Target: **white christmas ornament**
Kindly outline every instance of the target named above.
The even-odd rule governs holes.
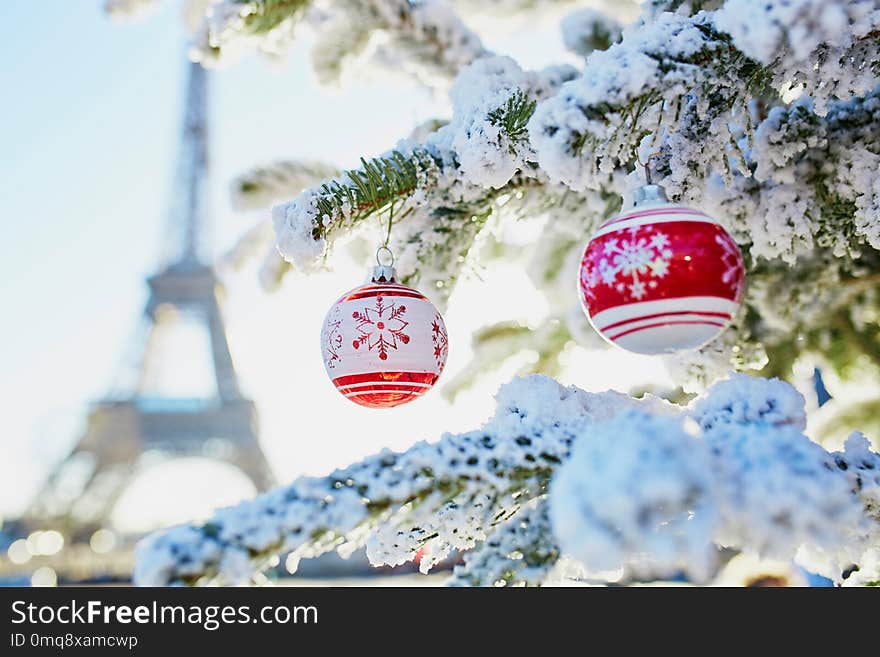
[[[438,379],[445,365],[448,351],[447,332],[442,317],[433,304],[421,292],[395,282],[393,267],[379,265],[368,283],[346,293],[335,302],[326,315],[321,334],[322,354],[327,374],[340,393],[359,405],[376,408],[394,407],[412,401],[430,390]]]

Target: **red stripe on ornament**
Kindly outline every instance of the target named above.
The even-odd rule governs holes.
[[[386,387],[393,386],[397,388],[413,390],[428,389],[433,385],[425,383],[398,382],[378,380],[375,379],[370,381],[362,383],[356,383],[337,386],[340,391],[348,392],[353,391],[358,388],[367,388],[371,386],[375,386]]]
[[[342,376],[332,379],[334,385],[339,388],[361,383],[377,383],[382,385],[391,384],[404,384],[417,383],[431,385],[435,384],[439,376],[436,372],[374,372],[368,373]]]
[[[354,292],[343,297],[340,301],[349,301],[380,296],[386,296],[412,298],[427,301],[426,297],[420,293],[410,288],[402,287],[399,289],[393,289],[386,287],[381,288],[377,288],[359,289]]]
[[[643,330],[655,328],[672,325],[712,325],[724,328],[727,324],[708,321],[700,321],[694,320],[692,321],[683,321],[661,322],[634,328],[624,331],[613,336],[608,336],[608,339],[613,341],[630,334],[638,332]]]
[[[383,395],[388,394],[392,395],[415,396],[420,396],[424,393],[420,390],[409,391],[396,389],[377,389],[375,390],[368,390],[345,393],[345,396],[350,398],[375,395]]]
[[[388,408],[398,406],[413,401],[422,395],[416,394],[396,392],[379,392],[377,393],[365,393],[361,395],[345,395],[349,400],[362,406],[372,408]]]
[[[714,317],[725,319],[731,319],[731,314],[723,312],[697,311],[670,311],[672,312],[659,313],[644,315],[631,319],[622,320],[600,328],[600,332],[635,322],[662,317],[670,316],[691,315]]]
[[[600,229],[620,222],[644,217],[664,215],[672,215],[681,214],[686,215],[701,216],[711,220],[709,216],[700,211],[683,207],[666,207],[656,209],[640,211],[610,219],[601,225]]]
[[[373,291],[384,291],[397,293],[398,292],[421,294],[417,290],[403,285],[395,284],[375,284],[371,285],[367,285],[357,289],[358,292]]]

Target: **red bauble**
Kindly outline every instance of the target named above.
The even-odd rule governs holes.
[[[328,312],[323,325],[321,340],[325,368],[334,385],[345,397],[359,405],[376,408],[394,407],[415,400],[433,387],[445,366],[448,349],[447,333],[442,317],[432,303],[421,293],[409,287],[382,279],[351,290],[335,302]]]
[[[733,318],[740,304],[745,278],[743,261],[739,248],[724,228],[714,219],[700,211],[667,202],[661,188],[651,185],[636,191],[636,206],[604,223],[586,247],[580,268],[579,287],[582,306],[593,327],[609,342],[630,351],[643,354],[659,354],[697,348],[717,337]]]

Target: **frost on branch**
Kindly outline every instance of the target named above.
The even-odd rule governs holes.
[[[475,550],[466,554],[464,563],[455,567],[453,578],[448,583],[452,586],[531,586],[540,585],[546,581],[555,568],[560,557],[560,553],[550,527],[546,504],[542,502],[531,505],[503,524]]]
[[[137,20],[155,11],[160,4],[160,0],[105,0],[104,5],[104,11],[112,18],[118,20]]]
[[[712,573],[715,556],[712,544],[766,557],[797,561],[840,582],[852,565],[864,563],[867,581],[878,574],[871,570],[878,540],[877,479],[878,456],[859,435],[849,439],[845,453],[830,454],[801,433],[804,419],[802,398],[785,383],[739,376],[716,385],[687,412],[704,431],[694,437],[678,419],[653,417],[634,410],[592,428],[594,436],[577,440],[570,459],[551,481],[551,519],[562,550],[581,560],[588,570],[623,569],[633,576],[664,575],[681,569],[702,580]],[[855,462],[861,464],[859,474],[845,475]]]
[[[264,209],[279,201],[298,195],[303,189],[338,174],[338,169],[326,163],[296,160],[298,161],[279,161],[256,167],[237,176],[230,185],[230,194],[233,207],[237,211]]]
[[[492,339],[471,371],[492,367],[486,360],[530,348],[539,351],[537,370],[555,374],[561,351],[575,340],[590,347],[595,344],[570,295],[570,280],[560,262],[574,262],[592,228],[620,208],[620,197],[642,178],[636,159],[660,153],[653,161],[654,177],[674,197],[717,216],[750,255],[747,297],[734,326],[706,349],[680,357],[673,365],[685,390],[700,390],[732,367],[788,376],[795,360],[816,356],[843,376],[866,366],[880,371],[880,345],[874,325],[850,316],[855,304],[875,315],[878,300],[867,285],[880,263],[875,249],[880,245],[880,162],[876,83],[876,11],[862,2],[766,2],[756,9],[773,19],[742,25],[745,3],[717,1],[697,4],[671,1],[646,4],[643,20],[627,28],[621,40],[589,54],[582,75],[570,67],[555,67],[535,73],[522,70],[508,57],[479,57],[462,69],[452,89],[453,113],[449,123],[405,141],[367,166],[329,181],[274,211],[278,245],[285,258],[306,272],[322,264],[334,241],[395,209],[394,247],[403,281],[435,292],[442,304],[460,276],[486,260],[480,246],[490,242],[498,258],[517,258],[517,248],[493,241],[501,222],[524,218],[545,223],[528,270],[555,274],[533,278],[552,306],[535,345],[526,345],[509,322],[484,331]],[[567,21],[568,35],[583,33],[597,16],[586,13]],[[783,95],[799,92],[801,100],[785,103]],[[805,338],[794,345],[791,335]]]
[[[542,492],[555,467],[566,458],[572,441],[593,422],[611,416],[621,409],[641,404],[657,406],[658,400],[640,402],[614,392],[595,394],[561,386],[546,376],[516,380],[498,391],[496,415],[479,431],[445,436],[435,443],[419,443],[400,455],[385,451],[324,478],[304,478],[236,507],[222,510],[201,527],[182,526],[151,536],[140,546],[136,582],[147,585],[244,581],[274,555],[285,552],[308,558],[342,545],[345,550],[366,542],[375,526],[384,524],[370,548],[376,554],[381,546],[381,563],[398,563],[422,547],[434,555],[472,546],[524,503]],[[442,524],[445,532],[424,532],[420,524],[427,516],[435,529]]]
[[[738,375],[714,385],[706,396],[693,404],[690,413],[703,429],[717,463],[717,478],[723,523],[717,537],[718,543],[770,558],[795,559],[811,570],[839,581],[851,565],[868,558],[880,539],[880,516],[877,512],[878,476],[874,469],[880,465],[880,456],[872,451],[862,435],[854,435],[849,438],[844,452],[830,454],[802,434],[806,421],[802,397],[791,387],[777,380],[756,379]]]
[[[860,522],[854,523],[849,529],[849,543],[835,551],[804,547],[798,555],[800,560],[822,573],[833,573],[840,563],[851,563],[850,574],[842,583],[846,586],[855,586],[869,584],[880,585],[880,515],[880,454],[872,451],[869,442],[864,435],[855,432],[846,440],[843,451],[832,453],[836,468],[844,474],[852,490],[857,496],[862,505],[864,515]]]
[[[774,207],[757,208],[766,212],[764,238],[757,234],[752,247],[753,254],[768,257],[780,255],[792,263],[797,255],[807,255],[816,245],[830,247],[838,258],[856,250],[863,241],[876,249],[880,248],[880,223],[878,219],[878,200],[877,175],[880,170],[880,91],[875,89],[861,98],[830,103],[825,117],[815,115],[812,100],[805,98],[787,107],[775,107],[758,127],[750,156],[755,163],[754,178],[762,183],[762,196],[770,196],[777,188],[795,207],[784,208],[786,199],[780,199]],[[841,225],[841,219],[850,220],[851,226]]]
[[[689,414],[697,423],[703,432],[721,431],[724,427],[739,425],[746,426],[751,425],[781,427],[790,426],[802,432],[806,427],[805,398],[793,387],[776,379],[755,378],[740,374],[735,374],[726,379],[718,382],[711,388],[711,393],[697,399],[691,406]]]
[[[623,40],[602,51],[595,51],[588,58],[583,76],[566,84],[552,99],[539,105],[529,125],[530,138],[538,154],[538,162],[551,178],[578,190],[595,188],[600,173],[608,173],[630,160],[642,136],[641,125],[651,125],[660,130],[676,119],[687,94],[711,83],[721,108],[731,105],[744,67],[755,67],[731,47],[723,36],[715,31],[708,16],[685,18],[663,13],[653,23],[625,29]]]
[[[273,208],[273,221],[280,253],[297,268],[307,272],[321,264],[333,239],[362,225],[367,218],[393,211],[395,225],[392,247],[397,257],[397,267],[404,283],[437,288],[441,297],[449,293],[479,234],[496,208],[521,198],[520,190],[542,186],[536,176],[525,127],[537,101],[553,94],[560,84],[574,75],[569,66],[536,73],[521,70],[510,58],[494,57],[480,60],[462,71],[452,88],[453,119],[426,135],[420,144],[404,139],[394,150],[370,161],[362,160],[362,167],[307,190],[293,201]]]
[[[803,86],[806,92],[815,98],[820,113],[831,98],[845,99],[866,93],[876,85],[878,47],[875,32],[880,26],[880,14],[874,0],[793,0],[786,2],[766,2],[759,0],[728,0],[717,13],[716,26],[731,35],[734,45],[747,56],[773,68],[777,82]]]
[[[627,569],[630,573],[654,578],[669,576],[683,569],[700,582],[706,580],[713,570],[716,552],[712,540],[718,513],[714,497],[713,472],[709,450],[703,441],[687,433],[680,419],[646,414],[640,411],[630,411],[592,427],[591,434],[578,440],[569,461],[560,468],[550,487],[550,504],[553,529],[562,549],[594,572]]]
[[[534,110],[537,101],[530,99],[526,89],[540,87],[542,80],[535,74],[527,74],[510,58],[496,57],[478,61],[463,71],[456,80],[450,92],[454,110],[452,123],[444,130],[452,133],[451,148],[458,156],[461,175],[473,183],[486,187],[501,188],[533,157],[526,137],[525,124]]]
[[[200,28],[194,40],[193,55],[196,60],[209,64],[230,62],[253,50],[272,55],[284,54],[294,44],[299,24],[305,19],[317,32],[318,38],[313,57],[314,66],[322,80],[338,79],[343,62],[362,53],[373,43],[373,60],[391,64],[398,69],[417,63],[419,71],[431,77],[452,78],[460,68],[486,53],[479,39],[457,16],[448,3],[441,0],[410,2],[406,0],[355,0],[320,2],[309,0],[221,0],[207,8]]]
[[[424,572],[456,550],[471,551],[452,579],[456,585],[529,585],[547,582],[563,560],[580,564],[573,570],[595,574],[617,569],[628,579],[665,577],[680,570],[703,582],[714,573],[718,546],[786,560],[794,559],[839,581],[859,566],[861,582],[880,575],[872,570],[880,539],[880,458],[860,435],[850,438],[843,453],[830,454],[799,432],[804,409],[793,408],[798,395],[782,382],[741,377],[711,389],[689,410],[649,397],[638,400],[614,392],[594,393],[563,387],[547,377],[534,376],[513,381],[498,392],[496,414],[481,430],[443,437],[435,443],[419,443],[400,455],[385,451],[324,478],[304,478],[241,505],[220,511],[204,525],[176,527],[149,537],[139,549],[136,581],[141,584],[244,582],[279,554],[293,553],[289,563],[334,549],[346,554],[365,544],[372,563],[396,565],[411,560],[421,550]]]
[[[565,17],[561,24],[563,43],[572,52],[585,57],[595,50],[605,50],[618,41],[622,34],[622,26],[616,19],[594,9],[586,8],[574,12]]]
[[[851,527],[859,525],[863,512],[859,499],[853,495],[848,481],[834,468],[831,455],[793,427],[742,426],[731,425],[708,432],[706,439],[715,454],[722,516],[724,523],[716,538],[721,545],[736,547],[772,558],[792,558],[801,545],[809,545],[812,549],[835,550],[849,544]],[[846,564],[838,564],[831,576],[839,577]]]

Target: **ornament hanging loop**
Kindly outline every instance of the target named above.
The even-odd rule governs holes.
[[[376,261],[378,266],[392,267],[394,263],[394,255],[390,248],[386,245],[381,245],[376,252]]]
[[[668,201],[663,187],[653,183],[652,175],[652,171],[650,166],[651,160],[660,156],[662,152],[658,151],[650,155],[643,163],[637,152],[636,158],[640,165],[644,168],[646,184],[636,189],[633,194],[633,207],[637,207],[649,204],[667,203]]]
[[[394,267],[394,255],[390,248],[386,245],[381,245],[376,252],[376,265],[373,269],[372,276],[372,281],[377,283],[382,282],[390,283],[394,282],[396,274]]]
[[[652,176],[652,171],[650,166],[651,160],[660,157],[662,154],[660,150],[653,153],[643,162],[637,151],[635,157],[639,164],[644,168],[646,184],[649,185],[653,185]]]

